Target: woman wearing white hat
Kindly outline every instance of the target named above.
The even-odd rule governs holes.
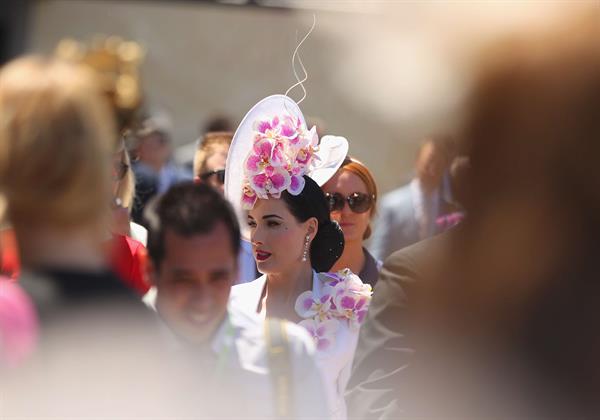
[[[245,229],[245,235],[251,242],[258,269],[263,275],[255,281],[233,287],[230,300],[232,306],[263,317],[276,317],[298,322],[313,336],[317,349],[317,362],[322,371],[333,418],[345,418],[346,414],[343,393],[348,380],[358,336],[358,330],[367,310],[372,290],[347,269],[336,273],[327,273],[343,252],[344,242],[343,234],[337,223],[331,221],[327,201],[320,187],[337,171],[348,151],[347,141],[342,137],[325,136],[319,144],[315,128],[308,130],[302,114],[297,104],[285,95],[274,95],[262,100],[250,110],[237,129],[228,155],[225,185],[225,194],[234,205]]]

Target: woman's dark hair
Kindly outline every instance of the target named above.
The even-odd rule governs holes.
[[[314,269],[318,272],[328,272],[342,254],[344,247],[344,238],[343,233],[337,222],[331,220],[328,206],[323,192],[316,182],[309,177],[304,175],[305,185],[301,193],[296,196],[290,194],[285,190],[281,196],[290,211],[299,222],[304,222],[314,216],[318,221],[318,232],[311,244],[310,252],[311,264]]]

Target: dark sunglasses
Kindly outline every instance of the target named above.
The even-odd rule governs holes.
[[[200,179],[204,182],[205,182],[210,178],[213,176],[216,176],[217,180],[220,184],[224,184],[225,180],[225,169],[221,169],[219,170],[214,170],[206,172],[200,175]]]
[[[113,180],[116,181],[120,181],[124,178],[127,173],[129,169],[129,165],[126,164],[122,162],[119,162],[113,165]]]
[[[352,193],[346,197],[344,197],[339,193],[326,193],[325,195],[330,212],[335,211],[342,211],[346,201],[348,204],[350,209],[355,213],[364,213],[370,209],[374,200],[374,195],[370,195],[363,193],[356,192]]]

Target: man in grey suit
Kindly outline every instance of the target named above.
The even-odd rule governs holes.
[[[451,158],[449,151],[451,141],[446,137],[431,137],[426,139],[419,150],[415,164],[416,176],[410,183],[387,194],[382,199],[370,249],[371,253],[379,260],[384,260],[394,251],[405,247],[432,236],[437,233],[435,220],[445,212],[447,205],[443,192],[444,175],[449,165]]]

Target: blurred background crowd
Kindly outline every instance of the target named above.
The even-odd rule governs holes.
[[[341,418],[595,418],[600,412],[600,267],[600,181],[596,161],[600,155],[600,2],[440,2],[256,0],[119,1],[9,0],[0,12],[0,187],[2,215],[0,236],[0,418]],[[301,106],[309,128],[314,125],[320,137],[332,133],[348,139],[349,153],[338,170],[321,188],[330,216],[343,231],[343,250],[328,271],[350,269],[374,290],[347,378],[338,386],[348,410],[331,414],[313,344],[295,325],[262,323],[240,318],[228,302],[229,290],[266,274],[223,194],[228,152],[237,126],[253,104],[294,84],[292,53],[314,19],[318,24],[300,50],[307,73],[307,96]],[[203,273],[202,288],[168,271],[176,262]],[[284,362],[272,356],[280,328],[287,328]]]

